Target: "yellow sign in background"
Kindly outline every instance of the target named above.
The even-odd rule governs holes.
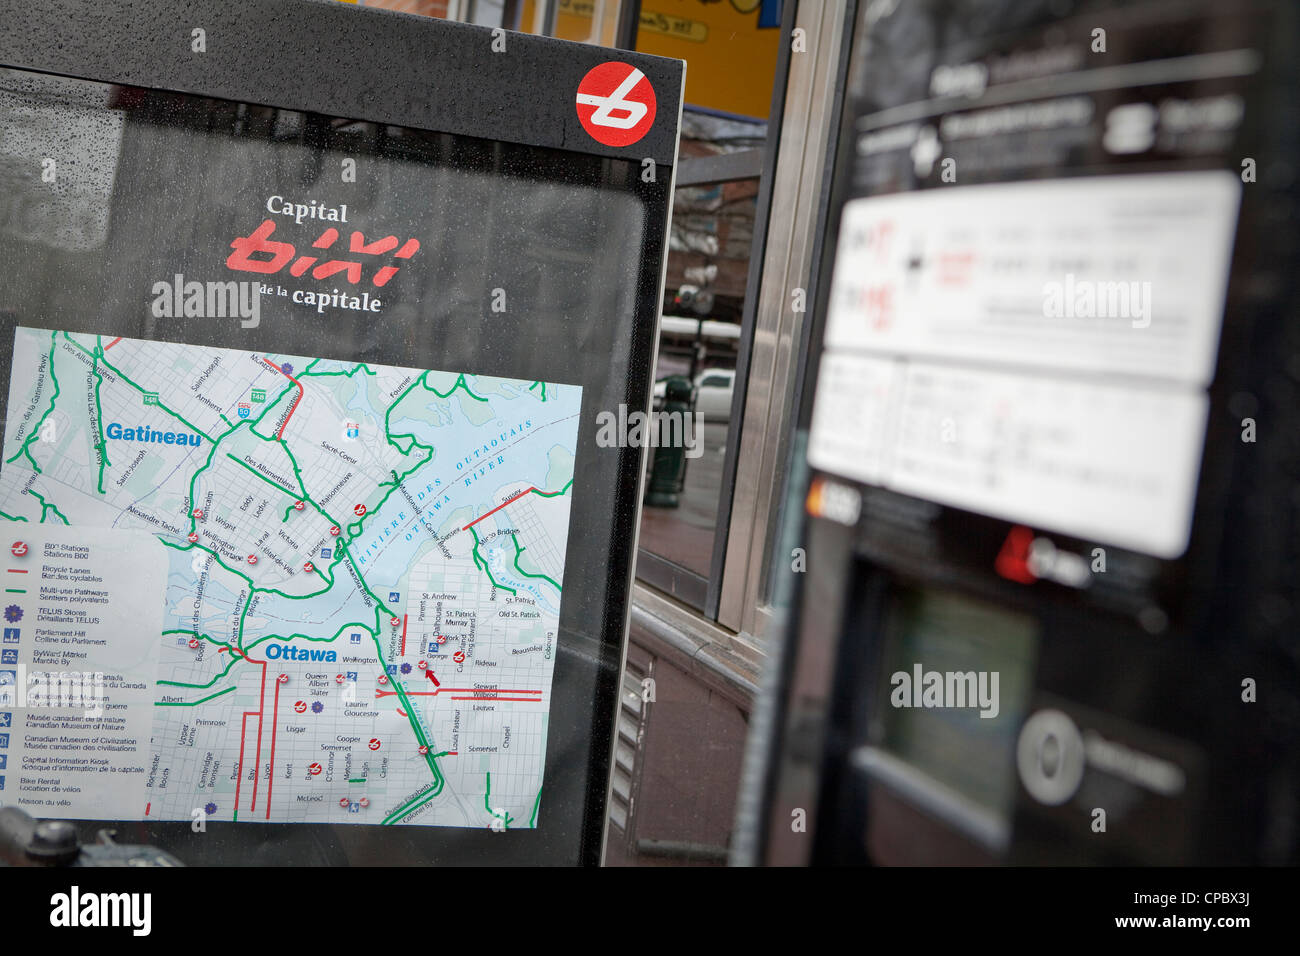
[[[778,27],[758,27],[761,9],[779,5],[761,0],[642,0],[637,46],[639,51],[688,61],[685,103],[731,114],[767,119],[781,34]],[[560,0],[556,18],[556,37],[605,45],[613,44],[619,3],[610,0]],[[531,0],[526,0],[521,9],[520,28],[531,33],[538,6]]]

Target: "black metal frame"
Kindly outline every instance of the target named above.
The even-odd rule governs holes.
[[[746,862],[862,863],[861,840],[874,794],[847,760],[867,698],[881,694],[871,677],[878,648],[868,646],[861,632],[881,628],[891,594],[919,583],[1041,617],[1051,629],[1040,650],[1035,705],[1064,700],[1121,719],[1158,741],[1160,733],[1202,746],[1207,759],[1188,789],[1192,797],[1175,811],[1201,817],[1178,856],[1157,846],[1097,847],[1063,829],[1021,791],[1013,810],[1011,846],[987,862],[1228,865],[1294,863],[1300,848],[1281,820],[1295,816],[1295,796],[1264,793],[1265,768],[1296,766],[1282,741],[1295,736],[1296,703],[1294,542],[1286,552],[1281,528],[1295,527],[1295,442],[1262,454],[1240,440],[1240,419],[1258,399],[1260,420],[1291,421],[1296,389],[1280,372],[1284,354],[1293,354],[1300,287],[1295,278],[1296,241],[1269,209],[1293,207],[1298,191],[1293,177],[1246,186],[1241,206],[1201,464],[1191,542],[1182,557],[1161,563],[1172,624],[1167,634],[1150,635],[1127,616],[1040,581],[1030,589],[993,575],[990,548],[987,567],[960,555],[910,563],[869,541],[868,520],[852,528],[802,512],[803,498],[815,470],[790,488],[791,522],[801,525],[800,542],[826,571],[798,577],[768,686],[763,728],[752,741],[750,777],[760,788],[743,819]],[[1266,65],[1251,87],[1246,123],[1228,157],[1257,157],[1263,169],[1272,157],[1294,153],[1297,127],[1277,118],[1284,92],[1295,87],[1295,11],[1285,4],[1265,2],[1250,9],[1273,16],[1276,25],[1259,39]],[[825,248],[832,259],[844,204],[852,193],[854,102],[841,105],[841,133]],[[832,272],[827,267],[818,282],[808,365],[801,380],[797,428],[808,434]],[[1237,675],[1267,674],[1274,709],[1267,716],[1240,704],[1234,684]],[[997,544],[1011,522],[966,515],[944,505],[945,521],[973,533],[994,525]],[[923,844],[966,839],[947,821],[921,833]],[[806,808],[808,833],[790,842],[790,806]],[[1272,618],[1257,611],[1264,599],[1274,601]],[[866,42],[861,28],[851,38],[855,47]],[[990,37],[1005,26],[990,20]],[[1078,648],[1091,651],[1085,667]],[[847,487],[859,483],[828,475]]]
[[[55,0],[37,6],[17,0],[0,0],[0,67],[70,77],[150,91],[175,93],[476,138],[490,153],[492,141],[554,151],[546,164],[559,181],[569,181],[562,156],[572,154],[578,183],[598,172],[603,182],[637,197],[646,210],[640,261],[635,267],[635,314],[609,318],[624,325],[629,352],[628,377],[615,388],[631,408],[649,408],[653,353],[661,308],[661,280],[684,70],[680,61],[515,33],[508,36],[508,53],[493,53],[491,29],[316,0],[247,0],[236,7],[183,0],[136,0],[107,14],[91,1]],[[629,617],[636,525],[643,472],[641,449],[611,449],[614,508],[605,516],[610,526],[589,592],[565,600],[560,637],[570,636],[573,667],[594,667],[594,696],[576,705],[589,708],[589,750],[578,826],[558,829],[564,858],[586,864],[599,864],[621,667]],[[600,145],[586,134],[573,108],[576,85],[592,67],[613,59],[633,64],[650,79],[658,98],[655,124],[640,142],[624,149]],[[512,836],[519,854],[500,853],[499,837],[486,836],[474,859],[522,862],[547,846],[522,833]],[[413,841],[384,840],[378,828],[350,826],[342,842],[352,846],[364,830],[369,849],[400,846],[407,853]],[[590,548],[575,510],[569,548]],[[638,174],[647,157],[659,166],[658,182],[646,185]],[[190,53],[191,29],[206,30],[206,53]],[[546,777],[578,768],[557,766],[549,741]],[[183,824],[158,824],[152,836],[160,843],[164,827],[189,828]],[[286,828],[262,824],[267,842]],[[579,433],[579,453],[592,442],[586,430]],[[281,851],[301,845],[282,833]],[[539,361],[531,356],[509,360],[512,365]],[[584,429],[596,410],[584,407]],[[440,855],[428,847],[425,862]],[[287,852],[275,859],[293,863]]]

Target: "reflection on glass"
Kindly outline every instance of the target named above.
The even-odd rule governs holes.
[[[692,425],[677,494],[665,494],[664,476],[652,455],[640,540],[642,548],[702,577],[709,576],[735,388],[735,373],[756,206],[756,178],[677,189],[675,199],[654,397],[656,411],[677,411],[670,380],[678,377],[689,384],[689,406]],[[763,136],[763,126],[692,114],[683,121],[693,136],[680,144],[683,157],[698,157],[746,147]]]

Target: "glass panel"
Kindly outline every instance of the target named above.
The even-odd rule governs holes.
[[[553,0],[556,4],[554,36],[561,39],[613,47],[616,40],[619,0]],[[545,4],[542,0],[523,0],[518,3],[508,3],[507,7],[518,9],[513,20],[505,24],[507,28],[529,33],[543,33]]]
[[[661,413],[680,410],[669,397],[668,378],[679,377],[689,384],[691,427],[682,429],[687,447],[675,491],[657,459],[675,454],[673,449],[652,449],[639,546],[701,577],[708,578],[712,558],[735,385],[735,374],[759,180],[750,179],[676,190],[654,396],[654,408]],[[761,141],[763,126],[695,114],[688,118],[693,139],[682,141],[682,155],[700,156],[736,148],[734,140],[748,144],[756,135]]]

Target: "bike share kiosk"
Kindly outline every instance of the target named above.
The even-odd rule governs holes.
[[[598,413],[648,407],[684,71],[681,62],[337,4],[259,0],[228,6],[143,0],[105,15],[93,4],[65,0],[37,5],[2,0],[0,17],[0,395],[6,397],[0,499],[5,531],[4,661],[0,668],[0,805],[40,818],[116,822],[121,842],[156,845],[185,863],[599,863],[643,469],[643,448],[597,448]]]
[[[1296,862],[1298,681],[1296,584],[1300,534],[1296,408],[1300,360],[1295,154],[1296,10],[1286,3],[1021,4],[858,3],[826,243],[834,259],[820,292],[804,430],[810,470],[796,500],[808,572],[797,576],[786,638],[751,770],[763,793],[743,825],[745,862],[1272,864]]]

